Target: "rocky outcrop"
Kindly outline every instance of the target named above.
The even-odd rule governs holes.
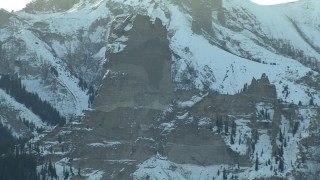
[[[248,89],[244,92],[251,95],[252,97],[259,98],[271,99],[276,100],[277,98],[277,94],[275,85],[271,84],[266,74],[262,74],[261,78],[257,80],[254,77]]]
[[[90,168],[104,170],[104,179],[128,179],[136,169],[138,164],[157,154],[166,157],[172,162],[184,164],[196,164],[202,166],[224,164],[238,164],[242,166],[250,166],[249,153],[240,155],[232,150],[227,146],[223,137],[215,133],[209,128],[204,128],[199,126],[202,117],[215,119],[217,115],[225,117],[229,115],[235,116],[253,113],[257,110],[251,105],[262,100],[262,98],[255,98],[262,94],[274,100],[274,86],[269,84],[268,79],[264,76],[251,85],[246,92],[233,96],[210,93],[192,107],[184,107],[177,102],[182,102],[190,98],[197,91],[174,91],[171,76],[171,57],[166,29],[158,19],[153,22],[147,17],[139,15],[135,17],[131,16],[117,18],[110,33],[109,43],[114,45],[106,52],[107,63],[105,65],[106,72],[99,93],[92,106],[92,110],[87,112],[82,126],[92,130],[86,131],[78,131],[74,137],[74,141],[78,142],[71,156],[78,160],[72,161],[72,166],[84,169]],[[119,37],[127,37],[128,41],[117,44]],[[132,22],[132,29],[126,29]]]
[[[125,47],[122,52],[117,53],[107,52],[106,74],[104,78],[98,95],[92,106],[93,110],[87,113],[85,124],[94,130],[81,135],[82,140],[73,154],[74,157],[89,157],[84,161],[74,162],[74,167],[104,169],[106,172],[107,179],[127,179],[133,171],[138,163],[142,162],[157,153],[157,147],[154,139],[156,131],[154,125],[155,120],[168,105],[172,102],[174,93],[171,77],[171,57],[166,29],[158,18],[152,23],[148,17],[138,15],[134,17],[132,30],[128,31],[123,30],[126,26],[118,26],[114,25],[110,33],[119,36],[127,36],[129,41],[125,42]],[[94,147],[89,144],[100,143],[105,145]],[[124,18],[122,23],[129,23]],[[115,174],[113,178],[109,174]],[[120,171],[123,167],[125,170]]]
[[[270,83],[268,78],[264,73],[260,79],[253,79],[251,85],[245,86],[242,92],[234,95],[220,94],[212,92],[200,92],[196,90],[175,90],[171,78],[171,54],[167,37],[167,31],[159,19],[151,21],[149,17],[139,15],[135,16],[118,16],[112,25],[108,39],[109,43],[106,53],[105,74],[100,88],[91,110],[87,111],[81,125],[71,128],[72,134],[62,138],[69,141],[70,153],[70,162],[72,167],[81,169],[80,174],[90,174],[89,170],[103,170],[103,179],[131,179],[139,164],[152,157],[165,157],[170,162],[180,164],[191,164],[203,166],[218,165],[224,164],[235,167],[234,174],[240,173],[242,167],[252,167],[255,155],[262,152],[255,151],[252,146],[257,143],[259,134],[267,136],[270,158],[279,150],[276,142],[283,113],[277,98],[275,86]],[[237,145],[233,145],[228,141],[233,138],[229,129],[237,120]],[[217,132],[218,123],[221,119],[223,131]],[[80,175],[72,177],[76,179],[85,179]],[[243,149],[237,149],[241,143]],[[272,111],[272,115],[267,114]]]
[[[107,72],[100,88],[100,92],[104,92],[99,94],[93,106],[96,109],[103,111],[110,111],[118,107],[144,108],[162,110],[171,102],[173,93],[173,85],[171,79],[171,56],[169,48],[169,43],[167,39],[167,33],[160,20],[158,19],[154,22],[150,22],[149,18],[144,16],[137,16],[133,23],[133,28],[129,32],[125,32],[121,35],[127,35],[129,38],[124,49],[121,53],[106,53],[108,54],[107,58],[109,62],[106,65]]]
[[[0,9],[0,28],[4,28],[4,27],[9,25],[10,23],[10,17],[13,15],[3,9]]]
[[[233,164],[237,163],[243,165],[249,165],[248,156],[240,156],[227,147],[223,139],[208,129],[198,128],[200,117],[211,116],[198,110],[203,108],[209,98],[205,98],[199,105],[190,109],[174,105],[178,99],[187,99],[196,92],[188,92],[174,91],[171,76],[171,56],[167,39],[167,33],[160,20],[150,21],[148,17],[139,16],[133,17],[133,28],[129,31],[120,30],[118,25],[113,25],[116,29],[110,32],[119,37],[128,37],[128,41],[124,43],[125,47],[121,52],[113,53],[110,49],[107,53],[106,73],[97,97],[93,104],[93,110],[87,113],[83,126],[94,130],[78,134],[81,138],[72,155],[76,159],[85,157],[85,160],[77,160],[72,163],[73,167],[100,169],[104,170],[106,179],[127,179],[135,170],[137,165],[157,154],[168,158],[171,162],[202,165]],[[116,19],[124,23],[128,24],[128,17]],[[190,111],[190,116],[180,118],[186,111]],[[171,123],[175,127],[170,130],[165,126]],[[211,94],[207,97],[216,97],[220,99],[219,95]],[[238,109],[239,113],[245,110]],[[251,112],[250,109],[244,112]],[[121,28],[126,28],[125,24]],[[192,121],[187,119],[192,117]],[[168,108],[172,110],[167,112]]]

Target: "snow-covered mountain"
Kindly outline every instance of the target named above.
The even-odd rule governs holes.
[[[124,10],[126,14],[135,13],[148,15],[154,20],[159,17],[169,32],[170,47],[173,53],[177,55],[173,65],[173,78],[178,88],[193,88],[204,89],[208,88],[223,93],[234,94],[241,90],[245,83],[249,84],[253,77],[257,78],[266,73],[272,83],[276,84],[278,97],[289,102],[299,102],[308,103],[311,97],[318,103],[317,87],[299,81],[311,73],[314,77],[318,74],[311,69],[318,70],[319,44],[316,35],[319,31],[316,18],[319,17],[318,12],[310,7],[319,7],[319,2],[311,1],[304,1],[276,6],[260,6],[248,1],[213,1],[209,2],[203,1],[192,1],[188,2],[180,1],[146,1],[110,1],[116,4],[112,8]],[[193,80],[191,84],[184,83],[185,78]],[[290,92],[283,94],[284,87],[288,87]],[[194,75],[188,72],[190,68],[195,69]]]
[[[113,18],[112,13],[105,7],[98,3],[85,6],[83,5],[80,12],[78,4],[66,12],[58,13],[29,14],[24,12],[11,13],[1,10],[1,34],[0,38],[1,50],[1,74],[18,75],[27,91],[37,93],[41,99],[48,102],[70,121],[81,115],[84,109],[88,109],[90,102],[90,96],[93,95],[100,84],[102,66],[106,49],[108,29]],[[11,108],[20,111],[25,111],[17,106]],[[37,120],[34,118],[26,118],[30,122]],[[3,103],[10,104],[11,102],[4,101]],[[36,123],[39,127],[44,125]]]
[[[310,178],[319,174],[319,145],[316,139],[319,135],[319,108],[308,104],[320,104],[320,63],[320,40],[317,36],[320,32],[320,3],[315,0],[301,0],[297,2],[272,6],[259,6],[248,0],[192,0],[188,1],[176,0],[87,0],[71,1],[63,7],[58,0],[43,4],[44,0],[36,0],[23,11],[12,13],[0,9],[0,74],[20,78],[27,91],[36,93],[67,118],[68,126],[52,130],[52,125],[47,124],[29,107],[13,98],[4,90],[0,90],[2,110],[0,114],[1,122],[8,125],[17,137],[32,133],[17,119],[22,118],[46,129],[49,135],[42,140],[42,156],[46,156],[53,144],[59,149],[61,144],[56,142],[56,136],[62,136],[71,141],[65,145],[66,152],[56,153],[63,159],[56,163],[57,168],[69,163],[64,157],[71,155],[79,160],[70,164],[76,169],[82,166],[82,173],[90,179],[129,178],[140,179],[144,178],[159,179],[220,179],[224,177],[243,179],[283,177],[295,179],[306,176],[309,168]],[[226,116],[229,123],[234,122],[239,132],[235,135],[218,133],[215,121],[221,115]],[[216,154],[207,160],[199,155],[211,156],[207,151],[212,151],[212,140],[216,141],[226,159],[219,161]],[[113,168],[105,167],[98,163],[94,164],[95,157],[90,148],[94,148],[108,165],[115,164]],[[144,146],[153,146],[156,153],[147,152],[143,155],[127,150],[134,147],[145,153]],[[230,99],[226,106],[212,105],[221,98]],[[205,131],[205,135],[200,135],[208,141],[192,138]],[[132,132],[132,137],[126,137],[121,130]],[[277,140],[281,133],[288,145],[283,147],[284,140]],[[186,142],[178,134],[192,137]],[[231,166],[239,155],[238,167]],[[243,109],[231,104],[238,100]],[[282,159],[276,155],[282,146]],[[282,171],[277,170],[280,162],[284,164]],[[295,128],[295,122],[302,118],[300,125]],[[176,155],[179,151],[184,152],[186,157]],[[260,118],[268,112],[271,118]],[[92,158],[86,164],[81,158]],[[231,145],[232,138],[240,142]],[[183,127],[189,129],[190,133],[182,131]],[[98,95],[91,106],[93,95]],[[203,152],[192,145],[204,148]],[[77,120],[83,119],[82,126]],[[260,140],[254,138],[257,133]],[[256,148],[252,150],[252,141]],[[33,131],[37,138],[39,133]],[[63,176],[61,168],[58,173]],[[204,112],[202,108],[210,109]],[[257,158],[259,162],[256,170]],[[135,129],[138,122],[139,128]]]

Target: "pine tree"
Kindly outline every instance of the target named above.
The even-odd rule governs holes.
[[[255,171],[258,171],[258,167],[259,163],[258,156],[256,156],[255,167]]]
[[[231,133],[235,138],[236,134],[236,125],[235,121],[232,121],[232,125],[231,128],[232,126],[231,131]]]
[[[280,172],[283,172],[284,170],[284,165],[283,158],[280,158],[279,164],[278,168]]]
[[[309,101],[309,105],[313,106],[314,104],[313,98],[312,97]]]
[[[281,159],[283,156],[284,150],[283,149],[283,145],[281,145],[279,149],[279,153],[278,153]]]
[[[269,118],[268,114],[269,114],[267,109],[265,109],[265,119],[268,120],[269,119],[268,116]]]
[[[71,175],[75,175],[74,174],[72,167],[71,166],[69,167]]]
[[[299,122],[297,121],[295,121],[293,131],[293,135],[294,137],[299,127]]]
[[[259,135],[257,130],[255,130],[254,133],[254,137],[255,143],[257,143],[259,138]]]
[[[225,167],[223,170],[223,179],[226,180],[227,180],[227,175]]]
[[[218,133],[221,133],[222,129],[222,120],[219,116],[218,118],[217,116],[216,123]]]
[[[62,140],[61,134],[60,136],[59,134],[58,139],[59,144],[61,144]]]
[[[234,144],[234,139],[232,133],[230,136],[230,143],[233,144]]]
[[[227,135],[229,127],[228,125],[228,121],[225,121],[225,132]]]
[[[68,179],[70,174],[68,170],[67,169],[66,170],[64,166],[64,173],[63,171],[64,179],[65,180],[67,180]]]
[[[279,140],[282,144],[283,140],[283,135],[281,130],[280,128],[279,136]]]
[[[284,140],[284,147],[287,147],[287,141],[285,137]]]
[[[255,143],[253,141],[251,144],[252,153],[256,152],[255,151]]]

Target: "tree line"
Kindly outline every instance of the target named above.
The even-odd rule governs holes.
[[[25,141],[20,139],[16,139],[12,136],[10,131],[0,123],[0,180],[22,180],[20,179],[28,180],[39,180],[39,176],[36,170],[37,165],[35,156],[28,154],[22,150],[24,146]]]
[[[37,93],[33,92],[28,92],[25,87],[25,86],[22,85],[21,80],[20,78],[9,76],[11,75],[1,75],[0,80],[0,88],[4,90],[8,94],[13,97],[16,101],[22,104],[23,104],[35,114],[39,116],[43,122],[45,122],[51,125],[64,125],[66,122],[66,118],[61,115],[60,114],[51,104],[46,101],[44,101],[39,97]]]

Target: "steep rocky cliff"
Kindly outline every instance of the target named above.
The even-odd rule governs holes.
[[[154,129],[154,123],[163,110],[172,102],[174,93],[171,78],[171,57],[165,29],[159,19],[152,23],[148,17],[139,15],[133,18],[133,26],[131,30],[121,35],[129,37],[124,50],[116,54],[112,53],[108,53],[106,66],[107,70],[97,97],[92,107],[94,109],[88,113],[83,125],[94,129],[82,137],[81,143],[74,153],[76,158],[85,156],[92,157],[92,159],[74,163],[83,168],[93,166],[96,168],[104,167],[111,175],[114,170],[122,170],[122,166],[126,167],[126,161],[133,161],[128,166],[136,165],[141,162],[156,154],[157,150],[156,143],[153,139]],[[106,144],[102,147],[95,147],[87,144],[99,143]],[[128,178],[130,172],[124,171],[125,174],[124,179]],[[112,29],[110,33],[114,33]]]
[[[137,15],[117,17],[114,22],[110,31],[110,46],[106,53],[105,74],[100,88],[91,110],[87,112],[81,124],[75,123],[59,129],[45,138],[40,146],[52,148],[45,143],[60,137],[62,142],[53,146],[55,153],[44,154],[44,160],[65,158],[57,162],[57,166],[70,166],[81,171],[72,178],[78,179],[93,178],[97,175],[103,179],[135,179],[156,178],[200,179],[225,177],[239,179],[252,179],[262,177],[274,178],[279,177],[313,177],[320,172],[316,170],[318,166],[307,162],[303,168],[299,163],[305,163],[312,152],[306,152],[302,150],[306,147],[305,143],[295,144],[300,141],[311,141],[313,146],[318,146],[314,138],[318,136],[317,129],[309,133],[309,128],[318,124],[317,115],[319,113],[305,107],[282,102],[277,99],[276,87],[271,84],[266,74],[262,75],[260,79],[253,78],[251,84],[246,84],[240,92],[234,95],[223,95],[218,93],[195,90],[174,90],[171,74],[171,55],[166,30],[159,19],[152,21],[146,16]],[[311,174],[305,174],[304,168],[314,168]],[[201,175],[192,171],[200,167]],[[120,43],[118,39],[127,39]],[[305,118],[304,122],[298,119]],[[61,152],[63,146],[65,153]],[[301,156],[305,159],[295,158]],[[301,122],[297,127],[296,122]],[[282,162],[284,167],[280,166]]]

